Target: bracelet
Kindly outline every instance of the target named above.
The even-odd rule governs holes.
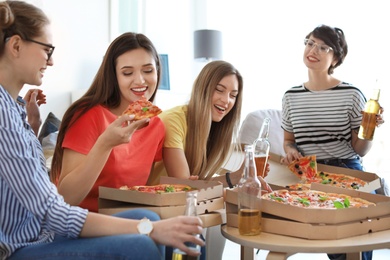
[[[231,181],[230,176],[231,172],[226,172],[225,177],[226,177],[226,181],[228,185],[229,188],[233,188],[234,187]]]

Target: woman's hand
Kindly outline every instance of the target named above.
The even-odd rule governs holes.
[[[149,118],[134,121],[134,115],[122,115],[107,127],[106,129],[99,138],[107,146],[111,148],[121,144],[128,143],[130,142],[132,136],[135,131],[144,127],[147,126],[150,120]]]
[[[272,189],[266,181],[260,176],[258,176],[258,178],[261,184],[262,190],[263,191],[272,192]]]
[[[288,153],[286,153],[286,156],[282,158],[281,157],[280,163],[285,165],[289,165],[289,164],[297,159],[301,158],[302,156],[302,155],[298,150],[290,149]]]
[[[161,221],[153,222],[153,230],[150,235],[152,239],[158,243],[178,248],[189,255],[196,256],[201,253],[189,249],[184,243],[187,242],[191,242],[204,247],[204,241],[193,234],[201,234],[203,229],[202,226],[203,225],[201,219],[197,217],[183,216],[176,217],[162,220]]]
[[[44,95],[42,90],[38,89],[29,89],[24,98],[23,98],[26,103],[25,105],[27,113],[27,118],[29,123],[36,135],[38,135],[39,128],[42,122],[40,115],[39,105],[46,104],[46,95]]]
[[[382,107],[380,107],[379,114],[376,115],[376,126],[378,127],[380,126],[385,122],[383,116],[384,108]]]

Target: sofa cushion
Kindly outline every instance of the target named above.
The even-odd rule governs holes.
[[[241,144],[252,144],[257,138],[264,118],[268,117],[271,119],[270,126],[269,141],[271,145],[270,152],[274,154],[284,156],[285,154],[283,146],[284,136],[284,132],[281,126],[281,110],[273,109],[268,109],[264,110],[257,110],[252,112],[247,115],[243,122],[239,132],[239,139]]]

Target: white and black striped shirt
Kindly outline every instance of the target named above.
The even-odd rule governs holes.
[[[363,94],[359,89],[348,83],[342,82],[337,87],[322,91],[311,91],[305,88],[304,85],[294,87],[285,92],[283,97],[282,112],[282,128],[288,132],[293,133],[298,147],[304,155],[316,155],[318,160],[335,158],[342,159],[352,159],[358,157],[351,144],[352,130],[359,128],[362,118],[361,110],[363,112],[366,99]]]
[[[86,218],[87,210],[71,206],[63,201],[63,197],[59,195],[56,188],[49,179],[41,146],[30,126],[27,122],[25,109],[13,99],[5,89],[0,85],[0,259],[5,259],[13,253],[16,249],[33,244],[52,242],[55,233],[67,237],[78,237]]]

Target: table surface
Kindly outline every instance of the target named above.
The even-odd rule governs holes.
[[[221,228],[222,235],[228,239],[245,247],[268,250],[271,252],[281,252],[290,254],[301,253],[348,253],[373,250],[378,249],[390,248],[390,230],[381,231],[363,235],[335,240],[311,240],[274,234],[263,232],[259,235],[253,236],[244,236],[240,235],[237,228],[226,226],[228,225],[223,225]]]

